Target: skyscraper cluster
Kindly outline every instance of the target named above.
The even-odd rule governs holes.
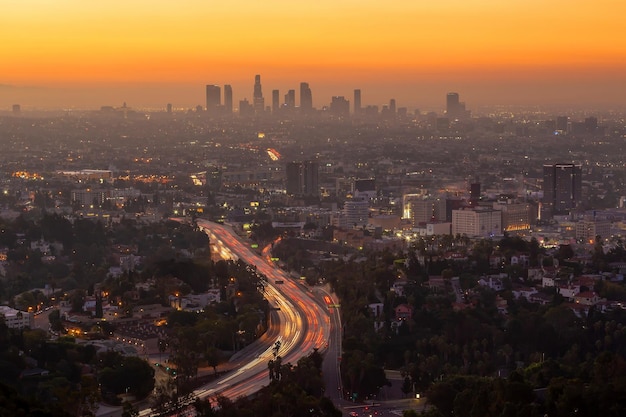
[[[291,89],[284,94],[282,104],[280,91],[276,89],[271,91],[271,105],[266,106],[262,88],[261,76],[257,74],[254,79],[252,103],[245,98],[239,102],[239,116],[258,116],[271,114],[276,115],[281,114],[285,115],[296,114],[308,116],[318,112],[313,106],[313,94],[308,82],[301,82],[299,90],[299,106],[297,105],[295,89]],[[380,107],[376,105],[362,106],[362,93],[360,89],[355,89],[353,93],[353,102],[352,113],[357,117],[371,118],[381,116],[385,121],[408,115],[406,107],[396,107],[396,100],[392,98],[389,103]],[[223,85],[223,99],[220,85],[206,85],[206,112],[211,116],[227,116],[233,114],[233,94],[231,85]],[[469,112],[465,107],[465,103],[459,101],[459,94],[452,92],[447,94],[446,101],[446,120],[456,120],[469,117]],[[331,115],[335,117],[349,117],[350,113],[350,100],[343,96],[332,96],[330,105],[324,107],[322,111],[326,110]]]
[[[209,115],[214,116],[228,115],[233,113],[233,108],[232,87],[229,85],[224,85],[224,104],[222,104],[221,95],[221,88],[217,85],[206,85],[206,110]]]

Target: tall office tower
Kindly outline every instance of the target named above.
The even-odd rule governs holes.
[[[206,109],[209,114],[214,115],[218,113],[221,103],[221,88],[216,85],[206,85]]]
[[[579,206],[582,200],[582,168],[580,164],[546,164],[543,168],[543,187],[542,218],[550,218],[555,215],[563,215],[568,213]]]
[[[480,198],[481,190],[481,184],[477,182],[472,182],[474,183],[470,183],[469,192],[470,197],[469,200],[469,204],[473,207],[478,205],[478,202]]]
[[[21,112],[21,105],[17,104],[13,104],[15,105],[12,105],[12,113],[15,115],[19,115]]]
[[[264,100],[262,92],[262,88],[260,79],[260,75],[255,75],[255,80],[253,96],[253,106],[256,114],[259,115],[263,113],[264,109]]]
[[[558,116],[556,119],[556,130],[560,132],[561,133],[567,133],[568,127],[568,123],[569,119],[568,116]]]
[[[459,99],[459,94],[452,92],[447,94],[446,101],[446,113],[449,117],[454,118],[458,117],[459,113],[459,108],[460,104]]]
[[[303,196],[319,196],[319,164],[315,161],[305,161],[303,162],[291,162],[286,165],[286,188],[287,194]]]
[[[277,114],[278,113],[280,104],[279,103],[279,90],[275,89],[276,90],[272,90],[272,112],[273,114]]]
[[[346,97],[340,96],[333,96],[331,102],[330,107],[330,111],[334,116],[341,117],[349,117],[349,101],[344,98]]]
[[[239,105],[239,115],[242,117],[249,117],[254,116],[254,114],[255,110],[253,105],[249,103],[250,102],[246,99],[242,100],[240,100]]]
[[[233,96],[232,89],[231,85],[224,85],[224,106],[225,112],[228,116],[229,115],[233,113]]]
[[[598,129],[598,119],[595,117],[586,117],[584,121],[585,131],[588,133],[593,133],[597,131]]]
[[[354,113],[355,115],[360,114],[362,110],[361,105],[361,90],[359,89],[355,89],[354,92]]]
[[[396,113],[396,101],[395,99],[391,99],[389,105],[389,110],[394,116]]]
[[[171,114],[172,112],[172,104],[170,103],[169,102],[166,106],[166,110],[168,114]]]
[[[302,82],[300,85],[300,109],[302,113],[310,113],[312,109],[312,93],[308,83]]]
[[[319,166],[318,162],[314,161],[305,161],[303,164],[303,194],[311,196],[319,196]]]
[[[285,107],[290,110],[295,108],[295,90],[288,90],[288,92],[285,96]]]

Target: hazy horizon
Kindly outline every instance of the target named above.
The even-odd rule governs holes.
[[[38,0],[8,1],[0,18],[0,33],[5,41],[0,52],[0,110],[19,103],[23,108],[77,108],[94,109],[107,105],[121,106],[124,101],[135,108],[164,108],[168,102],[178,109],[205,105],[204,84],[232,85],[235,108],[243,97],[251,101],[254,75],[261,74],[266,105],[271,103],[271,90],[280,89],[280,103],[288,89],[296,89],[296,100],[299,104],[299,82],[310,83],[315,108],[329,104],[335,94],[352,101],[353,89],[362,89],[363,105],[385,105],[394,97],[398,106],[428,111],[444,108],[446,92],[457,91],[470,109],[488,105],[535,105],[624,109],[626,98],[626,36],[621,19],[626,13],[626,3],[607,0],[593,2],[514,0],[508,2],[444,0],[432,4],[403,0],[383,5],[372,0],[319,1],[314,4],[272,0],[261,2],[246,0],[222,3],[187,0],[180,4],[161,1],[135,0],[131,3],[114,0],[104,3]]]
[[[373,105],[380,107],[389,104],[390,99],[395,99],[397,107],[406,107],[411,111],[418,110],[422,112],[445,110],[445,97],[448,92],[457,92],[470,110],[500,106],[540,107],[556,109],[585,109],[602,111],[611,110],[626,111],[626,101],[609,101],[604,99],[614,87],[607,85],[601,89],[596,86],[592,89],[571,89],[546,82],[529,85],[513,84],[499,84],[455,83],[456,87],[447,88],[443,85],[384,85],[345,85],[333,84],[319,85],[306,80],[301,80],[309,83],[312,90],[314,107],[319,109],[330,104],[332,96],[344,96],[352,106],[354,89],[361,89],[362,106]],[[104,106],[120,107],[125,103],[131,108],[156,110],[165,108],[170,103],[176,111],[192,109],[198,105],[205,106],[205,84],[152,83],[148,84],[127,84],[24,86],[0,85],[0,111],[9,111],[14,104],[19,104],[23,110],[56,110],[60,109],[97,110]],[[261,73],[265,106],[271,106],[272,90],[279,89],[281,105],[288,89],[296,90],[297,105],[299,105],[299,82],[276,84],[266,81]],[[234,108],[238,108],[239,100],[252,101],[253,73],[249,82],[232,83]],[[537,90],[544,94],[543,100],[537,99]],[[549,90],[553,93],[548,100],[544,96]],[[229,82],[215,83],[221,87]]]

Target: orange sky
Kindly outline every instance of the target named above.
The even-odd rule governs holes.
[[[622,0],[567,1],[561,0],[399,0],[387,3],[380,0],[239,0],[219,1],[204,0],[154,1],[140,0],[4,0],[0,17],[0,107],[16,102],[26,106],[85,106],[116,105],[126,100],[130,105],[163,107],[168,101],[181,108],[203,103],[203,84],[233,84],[235,100],[251,97],[254,74],[261,74],[266,102],[274,89],[297,89],[300,81],[308,81],[313,90],[314,104],[319,107],[330,102],[331,94],[351,97],[353,88],[362,88],[364,104],[381,104],[394,97],[402,107],[443,106],[446,91],[458,91],[468,105],[538,103],[609,105],[623,105],[626,95],[626,3]]]

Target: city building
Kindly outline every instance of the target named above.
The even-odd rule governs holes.
[[[526,232],[530,230],[531,216],[530,218],[531,208],[529,203],[497,202],[493,204],[493,209],[502,212],[502,228],[504,232],[515,233]]]
[[[255,79],[253,95],[253,107],[255,115],[261,115],[264,111],[264,100],[262,92],[262,87],[261,82],[260,75],[255,75]]]
[[[230,85],[224,85],[224,108],[225,114],[230,115],[233,113],[233,97],[232,86]]]
[[[206,85],[206,110],[210,115],[214,115],[218,114],[221,104],[221,88],[217,85]]]
[[[555,215],[564,215],[575,209],[580,205],[582,198],[582,168],[580,164],[568,164],[545,164],[543,167],[543,197],[541,218],[546,219],[552,218]]]
[[[377,194],[376,184],[376,180],[372,178],[368,179],[354,179],[353,195],[356,197],[361,197],[369,199],[375,198]]]
[[[459,102],[459,94],[455,92],[451,92],[447,94],[446,101],[446,116],[450,119],[458,119],[465,118],[469,115],[464,102]]]
[[[333,96],[331,102],[330,107],[330,111],[334,116],[341,117],[348,117],[350,108],[348,99],[347,101],[344,96]]]
[[[576,223],[575,227],[577,240],[587,243],[592,243],[596,242],[596,237],[600,237],[602,239],[608,239],[611,234],[611,222],[605,219],[601,219],[586,218]]]
[[[255,107],[246,99],[244,99],[239,101],[239,115],[242,117],[247,117],[254,116],[255,112]]]
[[[272,112],[273,114],[277,114],[279,110],[280,106],[279,97],[279,90],[275,89],[273,90],[272,91]]]
[[[458,234],[470,237],[480,237],[499,236],[502,234],[501,223],[501,211],[490,209],[479,210],[463,209],[461,210],[452,210],[452,235]]]
[[[288,111],[291,110],[295,109],[295,90],[291,89],[293,90],[288,90],[287,94],[285,94],[285,104],[284,102],[285,107]]]
[[[319,164],[315,161],[305,161],[303,162],[291,162],[286,165],[286,190],[287,194],[299,196],[319,196]]]
[[[369,214],[369,202],[365,199],[349,199],[344,202],[344,205],[340,222],[340,226],[347,228],[363,227],[367,225]]]
[[[72,190],[71,195],[71,201],[77,203],[82,207],[99,206],[105,202],[109,196],[108,190],[100,189],[80,189],[78,190]]]
[[[0,317],[3,318],[5,323],[8,328],[16,329],[20,329],[28,327],[34,328],[34,317],[32,313],[24,311],[17,310],[5,305],[0,305]]]
[[[312,93],[308,83],[302,82],[300,85],[300,110],[303,114],[307,114],[311,112],[313,108],[312,101]]]
[[[355,89],[354,92],[354,114],[356,115],[360,114],[362,110],[361,97],[361,90],[359,89]]]
[[[435,221],[446,221],[446,200],[438,199],[413,199],[409,201],[409,216],[412,226],[416,227],[423,224]]]

